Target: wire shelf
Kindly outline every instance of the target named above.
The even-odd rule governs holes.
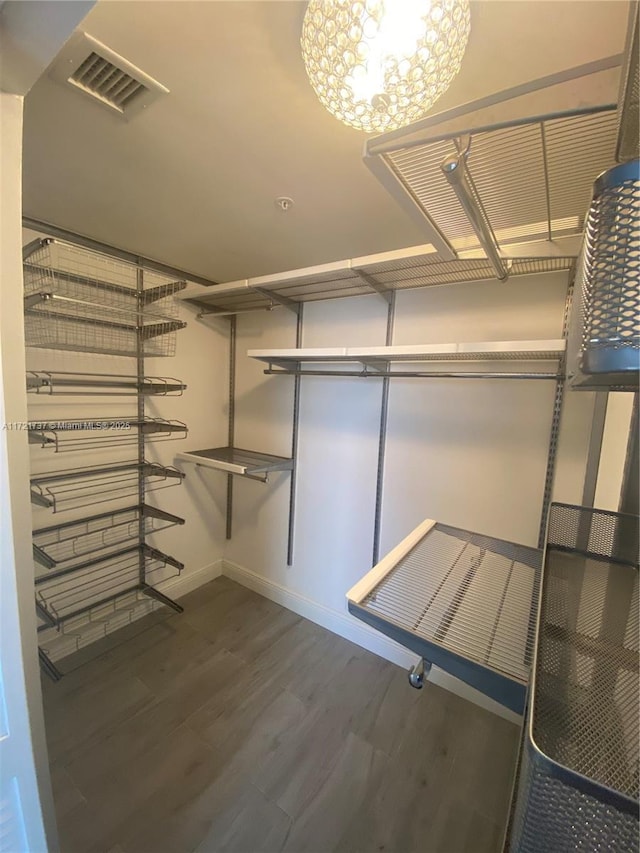
[[[179,308],[172,295],[186,286],[186,282],[164,281],[140,293],[137,289],[140,270],[137,266],[87,249],[47,238],[31,244],[25,251],[24,278],[26,342],[29,346],[122,355],[137,355],[139,338],[146,356],[174,355],[175,351],[175,332],[186,325],[177,319]],[[162,278],[159,274],[143,272],[144,279],[155,281]]]
[[[499,245],[542,239],[552,240],[581,233],[593,178],[611,165],[616,142],[617,124],[615,106],[606,105],[562,114],[528,117],[483,127],[452,131],[434,126],[420,135],[411,125],[402,133],[384,134],[369,141],[365,162],[371,163],[379,157],[392,181],[394,194],[411,200],[425,214],[425,225],[432,222],[449,241],[465,241],[465,245],[479,245],[472,228],[453,190],[443,176],[440,166],[448,156],[457,154],[460,141],[467,152],[466,163]]]
[[[440,524],[436,524],[408,550],[400,545],[401,556],[391,562],[373,588],[361,597],[349,598],[349,611],[423,657],[466,681],[514,710],[523,709],[533,650],[533,632],[542,554],[536,550]],[[465,662],[461,670],[456,663]]]
[[[294,304],[322,300],[459,283],[463,282],[495,279],[495,270],[485,258],[444,260],[429,246],[418,246],[406,249],[297,270],[204,288],[189,289],[180,297],[204,309],[209,309],[214,317],[217,310],[231,313],[266,309],[277,306],[277,299],[291,300]],[[522,257],[511,260],[510,275],[515,276],[569,270],[576,259],[572,255],[561,257]]]
[[[138,486],[140,475],[144,478],[146,492],[180,484],[185,475],[174,467],[147,462],[140,463],[133,461],[119,465],[79,468],[48,473],[31,479],[31,500],[34,504],[52,509],[54,513],[112,501],[138,493]]]
[[[149,582],[158,583],[180,574],[184,566],[170,556],[144,545],[130,548],[77,568],[72,572],[52,573],[36,580],[36,600],[57,625],[108,604],[131,592],[148,589]]]
[[[567,505],[552,504],[545,565],[534,674],[524,749],[524,770],[519,787],[511,845],[512,851],[539,851],[567,849],[636,851],[639,839],[639,676],[638,517]],[[626,561],[633,552],[633,562]]]
[[[232,447],[222,447],[209,449],[184,452],[178,453],[176,458],[194,464],[266,482],[268,478],[268,473],[293,470],[293,459],[275,455]]]
[[[27,371],[27,392],[34,394],[51,396],[64,395],[93,396],[136,396],[140,393],[149,396],[181,396],[187,386],[177,379],[172,377],[144,376],[140,382],[137,375],[70,372],[66,371],[39,371]]]
[[[60,660],[151,613],[160,607],[160,602],[146,595],[142,590],[136,589],[104,604],[91,609],[80,616],[66,620],[61,625],[40,637],[39,646],[52,660]]]
[[[39,565],[49,569],[70,564],[88,555],[138,539],[140,521],[143,520],[144,535],[150,535],[172,526],[184,524],[184,519],[154,507],[144,504],[95,515],[82,519],[38,529],[33,531],[34,558]]]
[[[166,440],[186,438],[188,431],[186,424],[180,421],[146,417],[141,421],[124,416],[117,418],[111,417],[88,420],[61,420],[30,424],[29,433],[29,443],[45,448],[51,448],[56,452],[86,451],[137,444],[139,432],[143,434],[146,440]]]

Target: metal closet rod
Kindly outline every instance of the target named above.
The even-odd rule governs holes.
[[[554,380],[562,378],[558,372],[548,373],[539,373],[533,372],[525,373],[493,372],[489,373],[483,372],[465,372],[457,371],[453,372],[437,371],[429,372],[425,371],[419,372],[400,371],[396,372],[342,371],[316,370],[296,370],[272,369],[264,369],[264,375],[320,376],[327,377],[347,377],[381,379],[390,378],[451,378],[474,379],[531,379]]]
[[[494,233],[467,166],[465,151],[446,158],[441,165],[441,169],[446,179],[456,195],[479,241],[496,273],[497,279],[504,281],[508,278],[509,270],[507,263],[502,260]]]

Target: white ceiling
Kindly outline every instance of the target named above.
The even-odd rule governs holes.
[[[242,278],[423,243],[426,237],[401,210],[361,162],[365,134],[342,125],[322,108],[306,79],[298,42],[305,2],[251,2],[244,0],[113,2],[101,0],[79,26],[168,87],[171,93],[129,123],[44,75],[25,99],[24,214],[220,281]],[[481,0],[472,3],[472,33],[460,75],[436,106],[434,112],[540,76],[623,51],[629,3],[615,0],[521,0]],[[617,71],[601,79],[596,99],[616,101]],[[296,205],[284,215],[274,205],[276,196],[291,196]],[[575,90],[576,107],[584,100],[584,90]]]

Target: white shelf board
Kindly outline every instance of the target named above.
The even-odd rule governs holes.
[[[565,341],[561,339],[542,340],[471,342],[457,343],[370,347],[275,349],[252,349],[247,352],[248,357],[270,364],[297,364],[313,362],[318,363],[365,363],[371,360],[387,362],[454,361],[514,360],[527,361],[559,359],[565,349]]]

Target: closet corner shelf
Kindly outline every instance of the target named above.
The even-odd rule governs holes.
[[[275,455],[232,447],[218,448],[181,452],[176,455],[176,459],[187,462],[241,476],[266,482],[269,474],[273,472],[290,471],[293,467],[293,459]]]
[[[524,710],[533,649],[533,634],[542,557],[538,550],[425,520],[347,593],[349,612],[417,654],[519,714]]]

